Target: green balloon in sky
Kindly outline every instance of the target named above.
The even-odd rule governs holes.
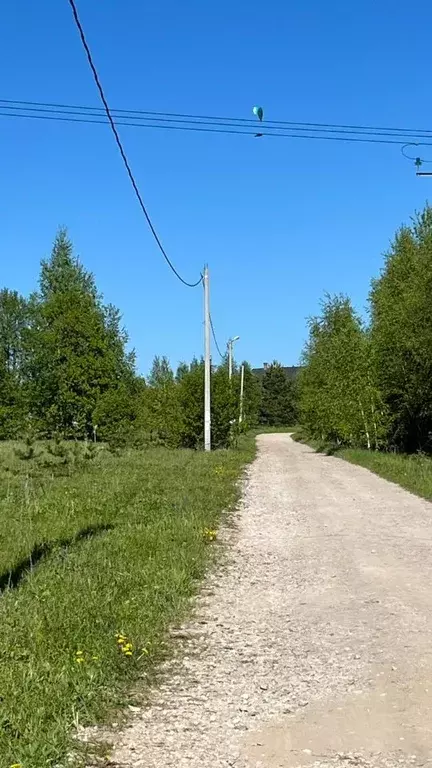
[[[263,120],[263,114],[264,116],[263,108],[260,106],[254,106],[252,112],[253,110],[253,114],[261,121]]]

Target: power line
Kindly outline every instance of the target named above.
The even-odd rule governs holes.
[[[202,277],[195,283],[190,283],[185,280],[176,269],[167,254],[164,248],[148,213],[135,179],[125,152],[109,108],[90,50],[85,37],[84,31],[79,18],[75,2],[74,0],[68,0],[79,35],[83,46],[98,90],[112,131],[132,185],[139,203],[155,240],[166,262],[178,279],[185,285],[189,287],[195,287],[201,283]]]
[[[311,130],[318,131],[326,129],[331,129],[340,132],[348,131],[356,133],[363,132],[379,135],[407,134],[412,136],[421,134],[425,137],[432,137],[432,130],[428,129],[388,127],[378,126],[323,123],[296,121],[266,120],[261,124],[270,129],[277,127],[295,130]],[[175,118],[172,122],[179,122],[183,119],[195,121],[207,121],[218,124],[236,124],[250,128],[255,128],[259,125],[254,119],[240,117],[234,118],[228,117],[165,112],[161,112],[132,109],[110,109],[111,115],[118,114],[124,116],[131,115],[136,116],[141,115],[143,120]],[[0,104],[8,105],[12,108],[46,107],[56,109],[68,109],[95,112],[104,112],[101,108],[79,105],[72,105],[60,103],[52,103],[17,100],[0,99]]]
[[[213,321],[211,314],[210,315],[210,325],[212,333],[216,348],[218,353],[223,360],[224,356],[220,349],[215,332]]]
[[[135,112],[139,116],[134,116],[133,120],[139,120],[139,123],[132,123],[129,115],[135,115],[134,110],[116,110],[110,109],[111,115],[118,124],[140,126],[145,127],[146,121],[155,120],[159,123],[171,123],[214,127],[245,128],[252,129],[255,136],[257,128],[256,124],[250,125],[238,123],[238,118],[226,118],[227,122],[221,122],[221,118],[216,122],[211,119],[185,115],[176,117],[161,113],[154,113],[153,117],[147,116],[153,113]],[[432,139],[432,131],[423,135],[404,129],[370,129],[363,127],[358,130],[352,130],[348,127],[329,126],[320,128],[307,127],[303,124],[290,123],[285,129],[269,124],[268,128],[272,133],[276,131],[292,131],[296,130],[309,133],[330,133],[380,137]],[[35,106],[19,106],[20,102],[14,102],[0,99],[0,108],[14,112],[26,112],[65,116],[96,117],[104,117],[106,113],[102,109],[83,106],[69,105],[58,105],[46,103],[27,102]],[[118,122],[118,116],[122,122]]]
[[[213,127],[202,123],[198,123],[191,125],[179,125],[116,121],[116,125],[127,127],[197,132],[202,133],[212,133],[232,135],[240,135],[254,137],[258,136],[276,138],[321,140],[388,145],[405,146],[407,136],[401,136],[401,140],[381,138],[370,138],[365,135],[349,136],[351,135],[333,136],[314,134],[299,134],[285,131],[271,132],[261,129],[257,135],[257,127],[252,130],[244,130]],[[34,114],[24,114],[13,112],[6,112],[7,107],[2,107],[0,103],[0,117],[11,117],[15,118],[47,120],[56,122],[79,123],[111,125],[110,121],[103,119],[96,119],[85,117],[65,117],[66,113]],[[160,249],[173,270],[181,280],[191,287],[198,285],[200,281],[192,284],[186,283],[175,270],[164,251]],[[424,146],[432,146],[432,142],[420,142]],[[158,238],[157,238],[158,246],[162,247]],[[158,235],[154,232],[155,240]],[[136,190],[137,197],[140,190]]]
[[[419,157],[412,156],[406,153],[406,148],[409,147],[426,146],[430,146],[430,144],[421,142],[410,142],[401,147],[401,153],[406,159],[414,161],[417,164],[415,165],[427,163],[428,164],[432,162],[432,160],[425,160]],[[417,162],[420,161],[420,163]]]

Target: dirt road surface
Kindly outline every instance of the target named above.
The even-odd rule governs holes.
[[[230,544],[228,562],[209,577],[198,604],[195,619],[180,632],[185,655],[171,661],[163,687],[154,691],[150,708],[144,708],[122,735],[113,756],[114,765],[127,768],[292,768],[296,766],[420,766],[432,763],[432,505],[369,473],[335,458],[320,456],[284,435],[259,436],[259,456],[249,470],[235,529],[223,532]]]

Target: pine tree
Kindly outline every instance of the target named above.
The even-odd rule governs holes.
[[[149,433],[153,441],[173,448],[178,447],[181,441],[182,421],[182,415],[178,389],[178,385],[176,384],[173,371],[167,358],[156,356],[153,361],[152,368],[148,380],[148,385],[145,395],[145,408],[142,412],[142,423]]]
[[[176,374],[175,377],[177,383],[180,383],[185,375],[189,372],[189,366],[184,362],[180,362],[177,368]]]
[[[31,408],[40,428],[49,435],[60,431],[65,437],[92,435],[92,414],[100,397],[109,390],[118,387],[121,381],[133,379],[133,357],[125,352],[126,337],[119,327],[119,315],[113,308],[103,306],[93,278],[73,255],[73,248],[65,230],[59,230],[50,259],[41,263],[40,292],[33,297],[31,329],[29,335],[29,347],[30,357],[28,371]]]
[[[154,387],[162,386],[168,384],[174,383],[174,374],[167,357],[166,356],[158,357],[160,356],[155,356],[148,379],[149,386]]]
[[[296,416],[295,412],[294,395],[294,390],[292,382],[288,378],[282,366],[279,362],[275,361],[265,369],[262,384],[262,396],[260,410],[260,423],[272,426],[281,426],[291,424],[295,421]]]

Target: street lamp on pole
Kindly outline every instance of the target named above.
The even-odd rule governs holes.
[[[241,338],[237,335],[228,340],[227,344],[228,350],[228,360],[229,376],[230,381],[232,377],[233,359],[233,344]]]

